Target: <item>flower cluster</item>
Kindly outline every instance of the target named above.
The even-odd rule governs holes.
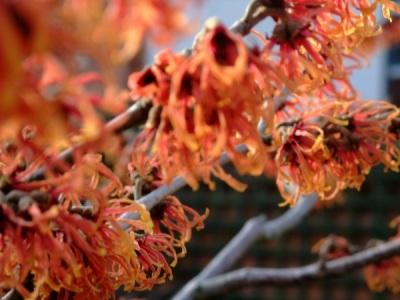
[[[275,26],[271,34],[266,36],[253,30],[253,32],[262,44],[262,59],[272,68],[279,78],[291,92],[306,94],[320,90],[324,93],[334,93],[335,98],[355,99],[355,94],[348,77],[354,69],[362,66],[362,57],[356,48],[367,39],[374,37],[382,31],[377,19],[375,11],[380,4],[384,18],[391,20],[391,13],[400,11],[399,6],[392,1],[349,1],[345,0],[329,1],[324,0],[316,1],[303,1],[279,0],[277,1],[262,1],[270,15],[275,20]],[[332,86],[331,81],[338,82]],[[330,91],[325,91],[326,87]]]
[[[146,131],[147,138],[152,140],[151,149],[159,160],[164,179],[168,181],[174,176],[181,174],[193,188],[197,188],[197,180],[202,180],[212,187],[211,174],[218,177],[240,190],[244,187],[232,179],[218,164],[221,154],[225,151],[240,172],[257,175],[262,172],[264,163],[263,152],[265,147],[257,131],[257,125],[260,119],[268,121],[268,111],[264,106],[263,94],[264,76],[260,71],[257,54],[250,53],[240,37],[229,32],[222,25],[218,25],[208,32],[189,56],[163,52],[157,57],[154,65],[140,72],[132,74],[129,80],[133,98],[146,98],[151,100],[154,105],[159,107],[161,112],[159,123],[153,132]],[[239,153],[236,148],[238,144],[246,145],[249,150],[246,154]]]
[[[276,170],[277,184],[286,203],[294,204],[299,195],[316,191],[322,199],[333,199],[341,191],[347,188],[359,188],[372,167],[381,163],[391,170],[398,171],[400,162],[397,125],[399,116],[398,107],[382,101],[364,101],[358,98],[347,79],[349,70],[340,71],[343,76],[332,75],[331,70],[337,70],[344,65],[342,49],[331,48],[339,42],[329,41],[331,56],[323,52],[323,47],[310,41],[305,33],[314,34],[310,27],[294,28],[297,37],[289,41],[278,40],[276,35],[270,42],[264,39],[265,47],[262,51],[252,50],[245,46],[239,36],[229,33],[221,24],[208,29],[198,41],[195,48],[190,55],[163,52],[157,56],[155,64],[140,72],[133,73],[129,80],[132,99],[148,99],[158,111],[157,117],[140,136],[149,151],[158,159],[163,179],[168,182],[176,175],[181,175],[193,188],[197,188],[198,181],[203,181],[213,188],[212,175],[221,178],[240,191],[245,187],[225,173],[218,163],[222,154],[228,155],[239,172],[247,174],[257,175],[263,170]],[[313,71],[305,71],[304,66],[316,67],[318,59],[327,70],[317,70],[329,76],[314,85],[300,83],[306,74],[314,73],[310,78],[317,80],[323,78]],[[289,86],[290,96],[277,92],[283,86]],[[270,43],[280,43],[280,52],[274,53]],[[267,126],[260,136],[258,125],[261,120]],[[285,78],[290,78],[300,89],[292,89]],[[247,146],[247,153],[238,153],[238,145]],[[282,24],[278,22],[275,29],[283,34],[288,30],[280,28]],[[270,59],[268,55],[278,56],[281,60]],[[298,70],[292,65],[301,60]],[[292,16],[296,22],[300,16]],[[282,42],[290,43],[283,47]],[[274,163],[270,156],[276,157]],[[290,71],[282,76],[286,69]],[[306,91],[301,89],[307,85]]]
[[[50,293],[57,293],[60,299],[69,295],[76,295],[77,300],[84,295],[111,297],[114,293],[115,289],[122,285],[140,287],[144,284],[143,278],[147,276],[139,256],[140,248],[136,232],[152,233],[152,223],[149,213],[140,205],[120,195],[121,184],[108,168],[103,165],[98,156],[89,155],[81,158],[69,172],[55,178],[42,180],[24,184],[9,183],[13,185],[13,190],[5,194],[1,194],[1,230],[0,234],[1,246],[0,252],[1,280],[3,289],[14,288],[27,299],[47,298]],[[127,231],[122,229],[125,220],[119,220],[119,216],[125,212],[135,213],[140,217],[134,222],[129,222]],[[27,286],[34,286],[30,291]]]
[[[117,76],[122,62],[126,63],[136,55],[142,44],[143,38],[150,35],[159,42],[168,42],[178,32],[183,32],[187,25],[183,11],[189,1],[184,0],[178,1],[143,0],[83,1],[70,0],[61,2],[57,1],[38,0],[34,1],[3,1],[0,5],[0,40],[8,46],[0,49],[0,92],[2,99],[0,106],[0,139],[15,137],[24,126],[33,126],[43,138],[46,146],[52,141],[61,144],[65,147],[66,140],[71,143],[71,134],[75,131],[84,131],[85,139],[93,138],[102,126],[98,110],[117,112],[125,107],[126,93],[118,84]],[[99,70],[95,75],[93,69]]]
[[[187,0],[119,0],[107,1],[103,0],[95,1],[85,0],[81,1],[75,0],[68,0],[56,10],[58,17],[65,18],[67,27],[75,38],[77,37],[80,48],[101,58],[103,63],[111,62],[118,63],[125,62],[132,58],[140,49],[144,38],[149,37],[159,44],[166,44],[172,41],[176,35],[186,32],[189,24],[183,12],[189,1]]]
[[[182,204],[178,198],[174,196],[167,196],[151,210],[151,217],[153,224],[153,232],[160,234],[166,234],[172,238],[174,247],[179,251],[178,257],[184,256],[186,252],[185,244],[190,240],[193,228],[199,230],[203,228],[203,222],[208,214],[208,210],[202,215],[198,214],[195,210],[186,205]],[[158,161],[154,157],[150,159],[140,156],[134,155],[129,166],[130,173],[134,183],[134,192],[135,197],[144,196],[163,184],[163,180]]]
[[[293,204],[300,194],[305,194],[316,191],[322,199],[330,199],[336,196],[338,192],[349,187],[359,189],[370,169],[377,164],[383,164],[389,169],[398,171],[400,163],[398,137],[395,137],[391,131],[399,115],[399,109],[395,106],[386,102],[358,100],[349,102],[326,104],[315,110],[309,110],[300,118],[296,120],[296,115],[292,115],[292,121],[282,122],[280,127],[282,143],[277,152],[276,161],[278,168],[277,184],[287,203]],[[295,192],[290,188],[296,186]]]
[[[169,197],[150,213],[141,205],[131,199],[120,181],[101,161],[101,157],[97,155],[86,155],[80,158],[75,156],[75,165],[61,175],[32,182],[17,182],[15,177],[9,177],[7,182],[3,182],[3,190],[8,190],[12,184],[13,190],[5,194],[0,194],[1,204],[0,260],[2,291],[14,288],[27,299],[47,298],[50,293],[56,293],[58,300],[73,294],[76,300],[88,297],[106,299],[113,297],[115,290],[122,286],[129,290],[145,290],[172,278],[172,268],[176,263],[178,258],[185,255],[185,244],[190,239],[192,227],[202,228],[204,218],[187,206],[183,205],[174,197]],[[126,214],[137,215],[135,219],[122,218]],[[32,291],[26,287],[27,280],[33,287]],[[144,193],[148,187],[143,188]]]

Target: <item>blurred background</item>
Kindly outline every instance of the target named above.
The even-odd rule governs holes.
[[[298,266],[310,263],[316,260],[310,249],[320,239],[331,233],[344,236],[355,244],[365,245],[370,238],[385,239],[394,233],[387,227],[390,220],[400,213],[400,178],[399,174],[385,172],[381,167],[373,170],[360,192],[351,190],[344,194],[343,203],[336,203],[330,207],[316,210],[303,223],[288,234],[276,240],[258,241],[237,266],[278,267]],[[195,193],[188,189],[181,191],[178,195],[180,199],[202,213],[207,206],[211,212],[205,223],[205,229],[199,232],[194,232],[185,258],[181,259],[174,271],[174,279],[148,293],[144,293],[137,296],[148,299],[167,299],[171,296],[189,280],[201,271],[204,267],[240,229],[247,219],[263,213],[272,218],[282,214],[285,209],[277,207],[281,200],[273,181],[262,177],[259,178],[241,178],[250,185],[245,193],[238,193],[221,183],[215,192],[211,192],[205,188]],[[400,299],[389,293],[372,293],[367,287],[359,271],[342,278],[325,280],[287,287],[278,287],[266,286],[262,288],[247,289],[220,297],[220,299],[263,299],[280,300],[291,299],[357,300]],[[366,67],[354,74],[352,81],[364,99],[390,99],[400,105],[400,45],[377,53],[370,58]],[[207,0],[199,12],[193,12],[194,18],[198,24],[203,24],[206,19],[216,15],[225,25],[230,25],[242,15],[248,0]],[[193,37],[189,36],[173,46],[176,51],[190,46]],[[150,48],[146,55],[146,60],[151,64],[152,57],[159,49]],[[269,26],[268,22],[262,26]]]

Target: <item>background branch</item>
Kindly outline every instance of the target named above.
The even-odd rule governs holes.
[[[319,262],[314,263],[306,266],[289,268],[244,268],[202,281],[199,286],[199,294],[202,296],[208,296],[218,294],[236,289],[253,286],[269,284],[278,285],[287,285],[312,280],[316,280],[331,276],[336,276],[344,274],[366,266],[370,264],[377,263],[392,256],[400,254],[400,240],[397,239],[380,244],[352,255],[326,262],[322,271]]]
[[[173,300],[181,300],[192,299],[197,289],[203,281],[226,271],[231,268],[234,264],[238,262],[246,252],[258,238],[262,237],[267,238],[274,238],[288,231],[297,225],[303,218],[309,214],[317,202],[318,196],[314,193],[309,195],[300,197],[299,201],[294,207],[290,209],[281,216],[268,222],[263,215],[248,220],[239,232],[217,255],[201,272],[184,286],[173,298]]]

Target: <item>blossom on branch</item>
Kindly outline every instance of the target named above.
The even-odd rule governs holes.
[[[213,188],[214,184],[209,176],[215,175],[241,191],[245,187],[225,173],[218,165],[219,157],[225,151],[240,172],[255,175],[263,171],[263,153],[265,147],[257,131],[257,126],[260,119],[267,121],[268,115],[264,105],[262,88],[265,83],[262,75],[257,65],[259,62],[256,54],[248,50],[241,38],[228,32],[222,25],[218,25],[206,33],[189,57],[163,52],[156,59],[155,65],[139,73],[131,74],[130,85],[133,97],[142,96],[150,99],[154,105],[161,107],[160,121],[154,134],[150,137],[153,141],[151,148],[154,153],[158,157],[163,178],[167,181],[180,174],[186,179],[193,188],[197,188],[199,179]],[[245,154],[238,153],[235,148],[240,144],[246,144],[250,151]]]
[[[398,154],[398,140],[392,136],[391,131],[399,115],[399,109],[395,106],[386,102],[358,100],[344,103],[332,103],[328,102],[315,110],[306,111],[303,116],[291,121],[282,122],[278,128],[282,142],[276,156],[276,161],[278,168],[277,184],[287,203],[292,204],[296,202],[300,194],[316,191],[322,199],[331,199],[336,196],[338,192],[347,188],[360,188],[371,168],[381,163],[389,169],[398,170],[400,158]],[[289,187],[293,185],[298,187],[294,193]]]

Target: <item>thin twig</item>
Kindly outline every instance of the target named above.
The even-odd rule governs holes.
[[[231,26],[230,30],[236,33],[243,35],[247,35],[251,30],[255,26],[261,21],[265,18],[270,15],[269,9],[259,0],[252,0],[249,4],[246,9],[243,17]]]
[[[146,122],[148,114],[152,106],[151,101],[145,100],[138,100],[125,111],[112,119],[104,126],[107,131],[112,131],[116,133],[119,133],[123,131],[132,127],[137,126]]]
[[[5,295],[0,298],[0,300],[22,300],[23,298],[17,291],[16,289],[12,289],[5,294]]]
[[[107,122],[104,128],[105,131],[119,133],[131,127],[139,125],[145,123],[146,120],[151,107],[151,102],[144,100],[140,101],[137,101],[132,105],[125,111]],[[59,160],[72,161],[73,152],[78,149],[84,147],[85,143],[83,143],[66,149],[56,158]],[[33,181],[41,179],[44,175],[45,169],[42,167],[37,170],[34,174],[27,179],[27,181]]]
[[[327,277],[341,275],[361,268],[373,263],[377,263],[392,256],[400,254],[400,240],[397,239],[380,244],[372,248],[367,249],[352,255],[326,262],[322,273],[318,262],[305,266],[289,268],[244,268],[215,277],[206,280],[200,283],[199,292],[202,296],[209,296],[246,287],[269,284],[276,285],[287,285],[312,280],[316,280]]]
[[[318,197],[316,193],[312,193],[305,196],[300,197],[297,204],[293,207],[287,211],[281,216],[273,220],[266,222],[263,227],[262,232],[265,238],[273,238],[278,237],[299,224],[312,210],[315,206],[318,200]]]
[[[311,194],[300,198],[298,203],[294,207],[290,209],[281,216],[271,221],[266,221],[265,216],[259,216],[248,220],[239,232],[196,277],[191,280],[171,299],[176,300],[182,300],[193,299],[197,289],[203,281],[216,275],[221,274],[231,268],[246,252],[259,237],[270,238],[274,238],[281,235],[294,227],[311,212],[316,203],[318,198],[316,194]]]

